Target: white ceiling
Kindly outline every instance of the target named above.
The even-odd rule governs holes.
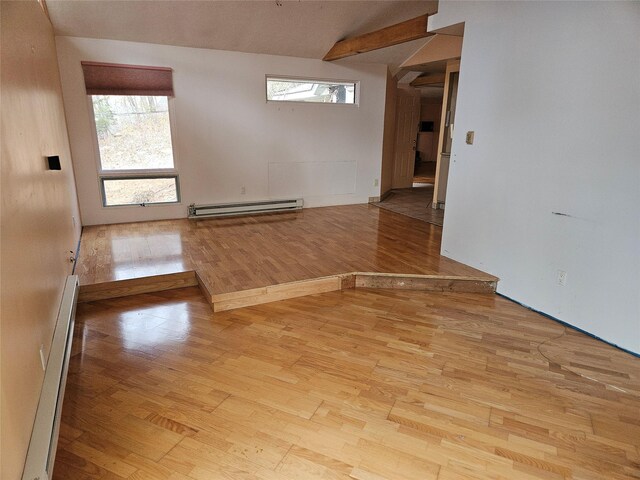
[[[56,35],[110,39],[236,51],[313,58],[322,58],[337,40],[379,29],[427,13],[434,13],[437,8],[437,1],[420,0],[408,1],[399,0],[369,1],[269,0],[204,1],[184,0],[150,1],[74,0],[46,0]],[[427,40],[420,40],[353,57],[353,61],[384,63],[398,65],[418,49]]]

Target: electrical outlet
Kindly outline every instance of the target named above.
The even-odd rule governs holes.
[[[245,186],[242,186],[240,190],[240,194],[243,195],[247,194],[246,193],[246,189]]]
[[[375,187],[379,186],[379,179],[376,178],[374,181],[374,186],[377,186]]]
[[[40,358],[43,371],[47,370],[46,369],[46,362],[44,350],[44,346],[45,345],[41,344],[39,350]]]
[[[558,270],[557,273],[557,285],[561,286],[565,286],[566,285],[567,277],[567,272],[562,270]]]

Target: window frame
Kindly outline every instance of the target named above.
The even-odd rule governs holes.
[[[291,103],[293,104],[316,105],[327,105],[347,107],[359,107],[360,103],[361,87],[361,83],[359,80],[333,79],[314,77],[306,77],[270,74],[265,74],[264,89],[266,103],[283,104]],[[354,84],[354,103],[317,102],[312,102],[297,100],[274,100],[268,98],[268,80],[274,80],[298,82],[320,83],[329,83]]]
[[[104,170],[102,167],[95,115],[92,98],[92,94],[86,95],[91,127],[94,153],[99,194],[102,208],[121,208],[178,205],[182,204],[178,163],[178,157],[176,147],[177,141],[177,137],[175,125],[175,116],[174,97],[167,96],[168,111],[173,161],[173,168],[143,169],[109,170]],[[177,201],[173,202],[138,203],[128,204],[106,205],[106,193],[104,189],[104,180],[107,179],[137,180],[146,178],[150,179],[157,178],[175,178],[176,186],[176,193]],[[140,95],[143,96],[165,96],[163,95]]]
[[[180,187],[177,174],[160,174],[151,176],[150,175],[134,176],[104,176],[100,177],[100,187],[103,207],[107,208],[118,207],[141,206],[145,207],[159,205],[173,205],[181,203]],[[175,180],[177,201],[141,203],[120,204],[114,205],[107,205],[106,192],[104,185],[104,181],[117,180],[130,180],[153,179],[167,179],[171,178]]]

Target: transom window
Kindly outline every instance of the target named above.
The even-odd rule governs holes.
[[[333,81],[313,79],[304,79],[288,78],[267,76],[266,81],[266,89],[267,101],[280,101],[299,102],[322,103],[345,104],[357,104],[357,82]]]

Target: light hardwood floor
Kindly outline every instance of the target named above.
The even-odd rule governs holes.
[[[344,206],[306,209],[300,212],[269,215],[191,221],[187,219],[84,227],[82,235],[81,248],[76,272],[80,278],[81,286],[180,272],[196,271],[206,291],[212,295],[221,294],[352,272],[374,272],[433,275],[483,276],[491,281],[496,278],[440,255],[441,228],[408,217],[367,205]]]
[[[433,185],[427,185],[404,189],[393,189],[384,200],[373,204],[375,206],[436,225],[442,226],[444,221],[444,209],[432,209],[433,197]]]
[[[63,413],[63,421],[54,478],[201,480],[218,479],[440,479],[637,479],[640,475],[640,360],[631,356],[494,295],[433,293],[393,290],[345,290],[213,314],[196,287],[80,305]]]

